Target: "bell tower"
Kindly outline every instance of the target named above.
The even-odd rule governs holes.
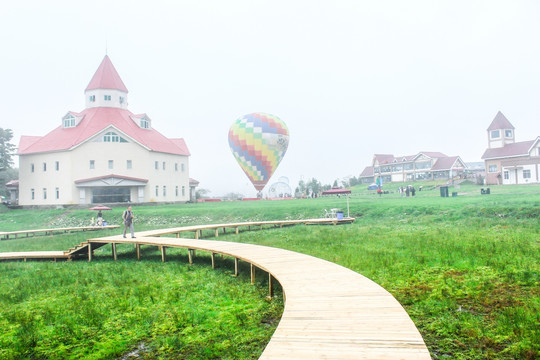
[[[86,108],[101,107],[111,107],[127,109],[127,98],[128,90],[118,74],[107,54],[102,61],[96,72],[85,90]]]
[[[514,127],[503,114],[499,111],[488,128],[487,130],[488,138],[488,148],[499,148],[503,147],[507,144],[515,143],[515,138]]]

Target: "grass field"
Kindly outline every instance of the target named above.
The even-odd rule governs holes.
[[[401,198],[392,183],[384,186],[390,192],[380,197],[358,186],[349,200],[349,213],[357,219],[353,225],[333,226],[299,226],[227,235],[219,239],[269,245],[306,253],[344,265],[372,279],[387,289],[402,303],[421,332],[434,359],[540,359],[540,288],[539,284],[540,244],[540,185],[491,187],[491,195],[480,195],[480,187],[467,183],[451,189],[458,197],[441,198],[436,184],[422,183],[425,187],[414,196]],[[139,347],[142,357],[167,356],[181,358],[257,358],[275,327],[281,303],[264,301],[264,283],[252,288],[247,281],[230,278],[231,265],[224,260],[221,271],[213,272],[203,265],[190,267],[180,251],[163,265],[156,251],[148,250],[143,262],[134,261],[133,247],[120,249],[121,262],[112,262],[109,247],[98,249],[96,262],[43,263],[0,263],[0,328],[10,329],[0,334],[0,358],[61,358],[62,350],[76,357],[115,358]],[[326,209],[339,207],[347,211],[346,197],[299,200],[209,203],[134,207],[137,230],[207,223],[320,217]],[[0,214],[0,231],[42,227],[86,225],[92,214],[89,210],[4,210]],[[64,250],[88,237],[88,233],[0,241],[0,251],[45,250]],[[123,209],[119,208],[105,214],[110,223],[117,223]],[[78,339],[90,339],[82,346],[76,347]],[[222,330],[214,336],[214,327]]]

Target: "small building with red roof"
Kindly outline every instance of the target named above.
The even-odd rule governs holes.
[[[400,156],[396,156],[389,154],[374,154],[371,166],[367,166],[361,173],[359,178],[361,183],[374,183],[377,179],[381,179],[383,184],[390,182],[405,182],[427,180],[438,180],[440,179],[449,180],[455,177],[462,177],[467,168],[465,162],[458,156],[448,156],[440,152],[427,152],[423,151],[414,155]]]
[[[503,114],[499,111],[491,123],[487,130],[488,146],[482,157],[485,163],[486,175],[486,184],[490,185],[507,184],[517,184],[540,183],[540,137],[536,137],[536,139],[519,142],[515,142],[515,128]]]
[[[22,136],[18,147],[19,163],[19,205],[50,205],[125,202],[137,203],[148,202],[182,202],[190,200],[189,158],[190,154],[184,139],[166,137],[154,128],[152,119],[146,114],[135,114],[128,110],[128,90],[108,56],[106,55],[85,90],[86,108],[80,112],[69,111],[62,117],[58,126],[44,136]]]

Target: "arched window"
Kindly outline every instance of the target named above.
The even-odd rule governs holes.
[[[126,143],[127,141],[116,133],[114,132],[107,132],[103,137],[103,142],[115,142]]]

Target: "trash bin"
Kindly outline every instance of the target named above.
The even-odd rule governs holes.
[[[441,186],[440,189],[440,196],[443,197],[448,197],[449,195],[448,186]]]
[[[107,222],[105,221],[103,221],[103,226],[107,226]]]
[[[336,213],[336,218],[339,220],[343,220],[344,216],[343,217],[343,213],[344,212],[340,211]]]

